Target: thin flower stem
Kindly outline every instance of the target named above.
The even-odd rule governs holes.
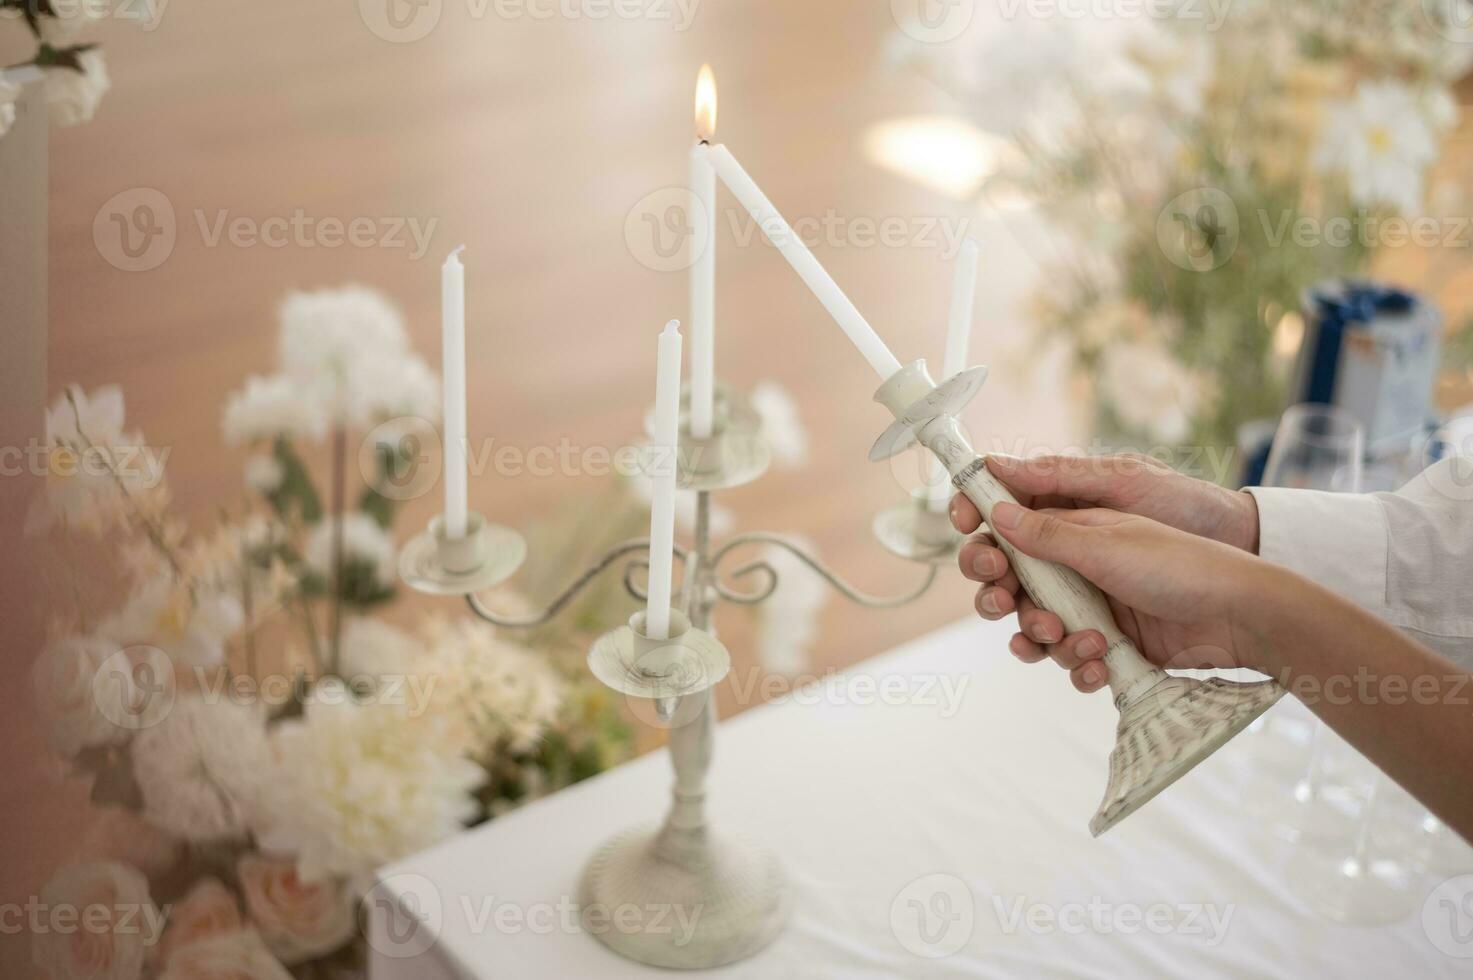
[[[340,425],[335,428],[333,436],[332,487],[332,603],[330,617],[330,637],[329,672],[335,676],[338,672],[340,659],[343,594],[344,550],[344,527],[346,464],[346,429]]]

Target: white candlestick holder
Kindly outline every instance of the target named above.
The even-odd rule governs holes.
[[[899,595],[879,596],[856,589],[792,539],[768,532],[743,533],[713,547],[710,537],[711,493],[751,483],[765,473],[771,457],[756,415],[745,398],[717,384],[711,438],[695,441],[689,434],[688,398],[682,400],[678,485],[698,495],[691,547],[675,546],[683,581],[667,641],[644,635],[644,612],[595,640],[587,657],[592,674],[613,690],[654,707],[656,720],[669,728],[668,747],[674,771],[673,797],[663,823],[618,833],[597,851],[583,873],[578,896],[586,917],[628,907],[684,912],[686,917],[654,916],[639,929],[589,929],[602,943],[631,960],[667,968],[704,969],[736,962],[761,950],[780,933],[791,912],[792,896],[777,853],[749,838],[710,827],[706,806],[706,779],[711,764],[717,711],[713,691],[729,670],[729,655],[710,629],[714,608],[721,602],[755,606],[778,588],[777,571],[765,559],[750,559],[722,575],[723,564],[744,549],[763,544],[786,549],[849,600],[874,609],[910,603],[928,590],[938,574],[937,554],[907,542],[904,533],[881,539],[888,549],[927,566],[919,585]],[[477,593],[506,579],[521,564],[527,549],[520,535],[490,526],[472,514],[473,545],[443,541],[438,522],[408,545],[400,562],[401,575],[409,586],[435,595],[463,595],[477,617],[503,628],[534,628],[554,618],[596,577],[622,563],[624,587],[635,600],[647,600],[637,572],[648,567],[648,539],[629,540],[611,548],[541,609],[524,615],[505,615],[492,609]],[[689,923],[678,930],[667,927],[672,920]]]
[[[1108,641],[1104,658],[1115,703],[1120,715],[1105,796],[1089,826],[1096,837],[1139,808],[1238,733],[1283,695],[1283,688],[1272,680],[1242,683],[1216,677],[1204,680],[1173,676],[1148,662],[1114,621],[1103,594],[1073,570],[1019,553],[1002,536],[994,536],[1025,589],[1038,605],[1059,615],[1069,633],[1097,628]],[[952,476],[953,483],[975,503],[986,521],[998,501],[1017,502],[972,449],[957,420],[958,413],[977,394],[986,378],[986,368],[964,370],[937,387],[920,359],[898,371],[878,389],[874,398],[889,409],[896,419],[875,443],[869,458],[880,462],[918,443],[933,452]]]

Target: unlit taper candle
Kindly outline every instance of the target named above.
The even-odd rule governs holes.
[[[972,326],[978,268],[978,244],[970,237],[963,242],[955,265],[943,362],[942,380],[950,379],[967,367]],[[929,503],[932,510],[939,512],[945,510],[954,491],[945,467],[932,456],[931,494]]]
[[[718,175],[849,338],[882,380],[887,380],[901,369],[900,363],[761,190],[723,144],[711,146],[709,158]]]
[[[467,457],[468,452],[466,394],[464,269],[459,257],[465,246],[460,246],[451,252],[442,268],[442,323],[444,506],[445,535],[452,539],[463,538],[467,531]]]
[[[678,320],[670,320],[658,338],[656,393],[653,436],[649,449],[647,473],[651,481],[650,553],[646,619],[646,634],[653,639],[668,639],[672,593],[673,554],[679,413],[682,340]]]

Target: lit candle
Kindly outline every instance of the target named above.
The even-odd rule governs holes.
[[[707,439],[712,433],[714,389],[714,332],[716,241],[716,174],[709,161],[709,140],[713,137],[716,123],[717,101],[714,74],[709,66],[703,66],[697,82],[695,114],[697,142],[690,156],[690,190],[707,217],[707,234],[704,244],[693,241],[692,247],[698,249],[690,271],[691,376],[690,431],[694,438]]]
[[[824,269],[760,189],[722,143],[710,148],[710,159],[718,175],[842,329],[882,380],[887,380],[900,369],[901,365],[853,304]]]
[[[942,379],[950,379],[967,367],[978,267],[978,245],[969,237],[964,241],[955,265],[943,364]],[[933,455],[931,463],[932,472],[930,506],[933,511],[940,512],[946,509],[953,492],[944,466]]]
[[[461,246],[451,252],[442,268],[442,346],[444,445],[444,522],[446,536],[453,539],[464,538],[467,528],[467,457],[468,447],[466,413],[465,320],[464,269],[458,255],[465,247]]]
[[[648,473],[651,483],[650,553],[646,626],[646,634],[653,639],[668,639],[671,607],[676,481],[676,454],[679,436],[679,402],[682,340],[678,321],[670,320],[658,338],[656,393],[653,437],[649,448]]]

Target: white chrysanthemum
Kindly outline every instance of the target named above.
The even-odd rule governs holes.
[[[285,471],[280,461],[271,453],[263,452],[251,454],[247,459],[244,468],[244,480],[247,486],[253,490],[265,494],[273,493],[280,488],[285,478]]]
[[[158,980],[292,980],[292,975],[272,954],[257,932],[247,929],[209,938],[182,948],[171,956]]]
[[[452,733],[464,733],[469,753],[479,757],[493,752],[504,739],[515,751],[528,751],[556,720],[565,694],[560,678],[541,657],[524,648],[501,639],[495,631],[478,622],[463,619],[452,622],[434,621],[427,626],[426,636],[430,651],[427,665],[419,672],[435,684],[430,694],[432,711],[453,723]]]
[[[753,388],[750,398],[752,406],[760,418],[763,436],[776,460],[784,466],[795,467],[806,462],[808,454],[808,439],[799,417],[797,404],[788,391],[774,382],[761,382]]]
[[[1360,82],[1350,100],[1333,105],[1314,161],[1322,170],[1345,173],[1353,201],[1366,206],[1386,205],[1409,217],[1421,214],[1424,172],[1436,159],[1437,149],[1432,126],[1416,93],[1406,85],[1393,81]]]
[[[0,137],[3,137],[13,124],[16,118],[16,111],[15,104],[20,94],[20,87],[0,76]]]
[[[66,67],[51,67],[46,69],[47,98],[52,121],[63,126],[72,126],[90,121],[111,83],[101,50],[93,49],[78,54],[81,71]]]
[[[225,699],[210,701],[201,696],[181,697],[163,721],[139,733],[132,745],[133,770],[144,800],[143,816],[150,822],[183,839],[198,842],[240,839],[247,833],[258,810],[263,785],[268,781],[273,761],[262,714],[257,707]]]
[[[374,571],[375,580],[382,586],[391,586],[395,580],[395,548],[389,533],[367,514],[355,511],[343,514],[343,552],[345,562],[360,562],[368,564]],[[314,526],[305,543],[304,556],[308,566],[324,578],[330,580],[333,572],[333,520],[329,516]]]
[[[403,351],[382,356],[370,354],[362,358],[347,375],[344,382],[343,411],[348,425],[363,429],[370,428],[386,420],[405,417],[434,421],[439,417],[440,391],[438,378],[422,360],[411,353]]]
[[[244,613],[240,601],[233,595],[221,591],[196,589],[193,594],[177,585],[168,573],[142,584],[121,610],[103,620],[97,631],[122,645],[148,645],[160,648],[177,664],[190,667],[212,667],[224,662],[225,644],[244,626]]]
[[[403,676],[416,669],[416,661],[425,646],[407,632],[380,620],[369,618],[355,618],[342,630],[340,672],[347,679],[397,677]]]
[[[235,445],[274,439],[279,436],[294,439],[317,440],[325,434],[329,420],[321,395],[298,380],[285,375],[249,376],[243,389],[231,395],[224,408],[222,426],[226,442]]]
[[[439,842],[461,831],[479,810],[472,793],[485,779],[485,771],[462,755],[435,718],[414,718],[404,704],[360,703],[345,699],[340,682],[322,681],[303,718],[278,724],[272,738],[281,767],[268,785],[266,819],[260,838],[268,851],[296,855],[303,880],[314,881],[340,875],[361,889],[370,883],[374,869]]]
[[[33,694],[49,742],[60,755],[70,758],[85,748],[120,743],[131,734],[131,730],[118,722],[137,700],[137,692],[130,673],[122,672],[104,684],[98,684],[97,679],[104,664],[118,649],[116,644],[102,637],[90,636],[69,636],[47,648],[32,667]],[[110,699],[105,707],[98,694]]]
[[[819,633],[819,614],[828,596],[827,586],[816,572],[786,549],[767,545],[760,554],[760,558],[769,564],[777,576],[777,585],[772,595],[760,606],[757,645],[758,658],[764,668],[774,673],[791,676],[811,670],[811,648]]]
[[[1194,375],[1159,345],[1145,342],[1120,342],[1110,346],[1103,352],[1100,379],[1104,396],[1127,425],[1164,444],[1178,444],[1189,435],[1191,421],[1203,397],[1203,379]]]
[[[38,929],[32,937],[32,959],[49,977],[100,980],[136,980],[141,976],[151,944],[159,938],[150,929],[160,920],[154,909],[147,880],[138,870],[115,861],[71,865],[57,873],[43,888],[39,897],[42,908],[72,911],[75,922],[86,927]]]
[[[284,370],[300,378],[344,377],[366,356],[390,356],[407,350],[407,339],[400,314],[381,294],[364,286],[351,285],[343,288],[291,293],[281,306],[280,354]]]

